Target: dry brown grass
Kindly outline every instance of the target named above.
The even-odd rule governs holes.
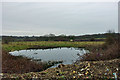
[[[38,64],[27,59],[28,58],[19,57],[15,57],[11,55],[4,51],[2,51],[2,72],[5,73],[20,73],[33,72],[37,72],[43,70],[44,68],[42,63],[40,64]]]
[[[120,46],[119,48],[120,43],[116,42],[118,43],[116,43],[109,45],[105,45],[104,47],[104,44],[102,48],[101,46],[101,48],[92,50],[92,52],[90,53],[88,53],[83,56],[82,57],[82,61],[95,61],[104,60],[108,60],[113,59],[120,58]]]

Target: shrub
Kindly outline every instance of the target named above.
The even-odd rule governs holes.
[[[120,58],[120,46],[119,48],[120,44],[120,42],[119,44],[120,40],[119,37],[120,39],[120,35],[117,35],[117,37],[110,37],[106,39],[106,43],[103,45],[101,46],[103,47],[99,47],[97,48],[92,50],[91,53],[87,53],[83,55],[81,61],[93,61],[104,60],[108,60],[113,59]]]

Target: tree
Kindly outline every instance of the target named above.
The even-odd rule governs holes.
[[[106,34],[106,41],[105,39],[106,44],[110,44],[109,45],[114,43],[115,41],[115,32],[112,30],[108,30]]]
[[[47,37],[55,37],[55,34],[50,34],[52,33],[45,35],[43,36]]]
[[[89,41],[95,41],[95,38],[93,37],[89,39],[91,40]]]
[[[55,34],[49,34],[49,37],[55,37]]]
[[[2,37],[2,43],[8,44],[10,42],[14,41],[12,37],[13,36],[7,36],[9,37],[5,36],[7,37]]]
[[[69,35],[70,41],[74,41],[75,37],[74,35]]]
[[[66,37],[66,35],[64,34],[62,34],[58,36],[62,37]]]

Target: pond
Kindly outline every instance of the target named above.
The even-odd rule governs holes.
[[[18,51],[10,52],[9,53],[14,56],[21,56],[29,58],[32,60],[37,61],[47,62],[50,61],[58,61],[59,63],[59,61],[63,63],[64,64],[71,64],[75,62],[76,60],[80,59],[79,55],[82,55],[86,53],[89,53],[89,51],[82,48],[76,48],[70,47],[72,48],[62,47],[64,48],[60,48],[46,49],[37,49],[23,50]],[[51,66],[54,67],[58,65],[53,65],[55,66]]]

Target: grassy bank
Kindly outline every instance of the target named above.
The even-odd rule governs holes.
[[[40,41],[36,42],[38,41],[34,41],[32,42],[11,42],[8,44],[3,44],[3,46],[2,46],[4,50],[8,52],[12,51],[25,49],[34,48],[45,48],[60,47],[81,47],[85,48],[88,47],[86,48],[90,47],[88,48],[94,47],[98,47],[102,45],[103,44],[105,43],[103,42],[97,42],[93,41],[89,42],[91,41],[87,42],[66,42],[58,41],[60,42],[54,41]]]
[[[3,51],[2,54],[2,72],[5,73],[19,73],[32,72],[30,71],[35,72],[42,71],[44,66],[44,64],[40,63],[42,64],[38,64],[29,60],[29,59],[21,57],[16,57],[11,55],[6,52]]]

